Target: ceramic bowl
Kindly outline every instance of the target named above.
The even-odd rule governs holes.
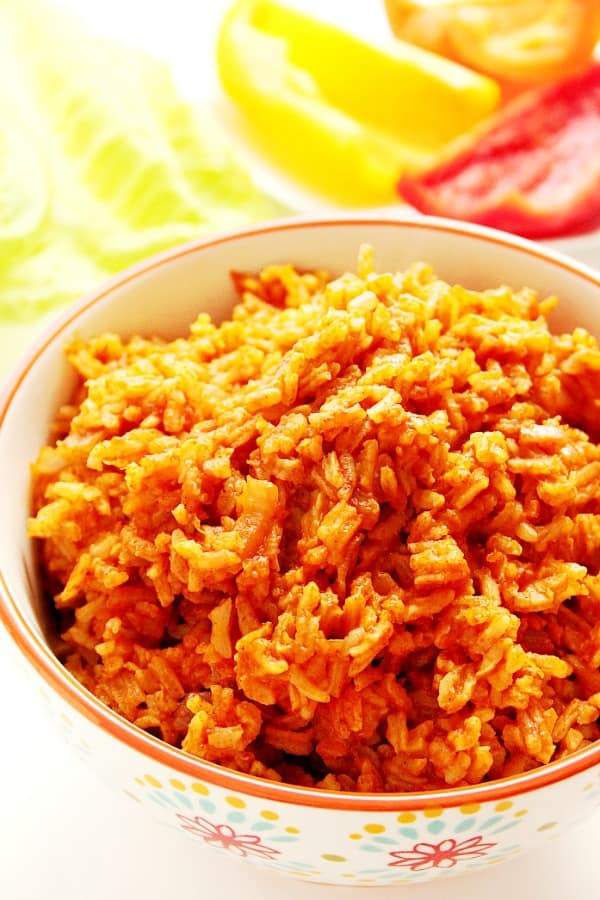
[[[417,259],[429,260],[444,279],[478,289],[508,282],[514,289],[526,285],[563,298],[554,327],[581,325],[600,336],[600,276],[562,256],[524,241],[481,228],[432,219],[400,220],[346,218],[276,223],[179,248],[128,271],[74,307],[42,338],[9,384],[0,407],[0,469],[5,475],[0,506],[0,614],[17,655],[37,684],[48,709],[73,749],[113,787],[126,793],[153,815],[198,845],[294,876],[325,883],[369,885],[410,884],[494,865],[517,854],[549,835],[559,833],[590,813],[600,801],[600,742],[571,757],[519,776],[473,787],[414,794],[345,794],[281,785],[236,773],[190,756],[133,727],[104,706],[75,681],[52,654],[50,636],[25,525],[29,504],[29,465],[45,440],[58,405],[69,397],[74,381],[61,353],[64,343],[75,332],[84,337],[103,331],[157,333],[170,338],[183,333],[202,309],[218,319],[227,314],[234,298],[229,270],[255,270],[268,263],[286,262],[338,272],[354,267],[361,242],[374,245],[378,270],[401,269]]]

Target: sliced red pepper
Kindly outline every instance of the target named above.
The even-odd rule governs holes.
[[[399,182],[399,191],[406,200],[423,212],[479,223],[534,238],[546,238],[590,229],[600,223],[600,64],[596,64],[583,74],[528,93],[508,106],[469,138],[464,139],[440,164],[422,174],[404,176]]]

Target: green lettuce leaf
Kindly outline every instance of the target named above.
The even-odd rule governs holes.
[[[212,232],[263,220],[287,212],[277,202],[260,192],[237,162],[213,120],[180,100],[168,69],[143,52],[88,33],[77,18],[40,0],[0,0],[0,323],[32,321],[94,287],[102,279],[151,253]]]

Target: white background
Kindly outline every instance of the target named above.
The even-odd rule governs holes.
[[[49,725],[11,657],[0,653],[0,700],[2,716],[0,730],[0,900],[139,900],[243,899],[248,900],[303,900],[316,897],[332,900],[361,896],[359,888],[330,888],[296,882],[261,872],[234,859],[230,861],[172,831],[156,825],[145,811],[119,794],[109,794],[88,768],[68,751]],[[209,102],[225,115],[212,62],[215,31],[228,0],[170,0],[165,4],[142,0],[71,0],[62,4],[79,9],[96,29],[145,47],[172,64],[181,89],[191,98]],[[407,888],[378,888],[376,900],[387,900],[409,893],[416,900],[501,900],[511,896],[515,900],[560,900],[597,896],[599,885],[600,812],[570,833],[517,860],[494,869],[438,883]],[[295,0],[296,4],[374,35],[386,29],[380,0]],[[258,179],[292,201],[296,192],[249,157]],[[304,209],[318,209],[318,203],[303,197]]]

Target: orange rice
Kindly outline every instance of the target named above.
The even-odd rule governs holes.
[[[70,344],[66,353],[80,380],[71,404],[59,410],[56,441],[42,450],[33,468],[34,512],[29,533],[41,541],[42,567],[62,626],[64,663],[83,685],[127,720],[196,756],[264,778],[345,791],[409,791],[471,784],[515,774],[571,753],[600,738],[600,445],[600,349],[583,329],[554,337],[545,320],[555,301],[503,287],[478,293],[443,283],[424,263],[398,274],[374,274],[370,249],[362,248],[358,271],[330,281],[325,274],[272,265],[257,275],[233,275],[240,298],[230,319],[218,326],[201,313],[187,337],[170,342],[109,334]]]

